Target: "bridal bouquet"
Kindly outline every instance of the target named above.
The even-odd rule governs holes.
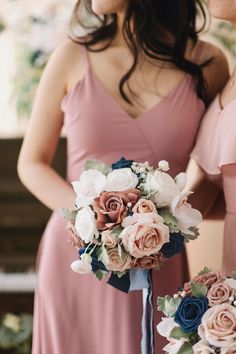
[[[217,272],[213,272],[206,268],[188,283],[176,294],[172,296],[159,297],[157,301],[159,310],[163,311],[166,316],[157,326],[158,332],[169,340],[169,344],[162,349],[168,353],[175,354],[208,354],[212,353],[219,354],[232,354],[236,353],[236,273],[235,271],[230,279]]]
[[[201,213],[193,208],[187,201],[187,197],[192,192],[183,192],[186,182],[186,175],[182,172],[173,179],[167,172],[169,168],[167,161],[160,161],[157,168],[150,166],[148,162],[140,163],[123,158],[110,166],[94,160],[87,161],[79,181],[71,182],[77,195],[75,211],[64,210],[64,214],[68,222],[67,226],[69,239],[79,250],[79,259],[73,262],[71,267],[74,271],[83,274],[94,272],[99,280],[110,272],[120,277],[124,275],[131,269],[160,269],[165,260],[183,251],[184,243],[198,236],[197,226],[202,220]]]

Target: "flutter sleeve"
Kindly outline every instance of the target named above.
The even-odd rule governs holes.
[[[217,96],[209,108],[204,117],[201,125],[195,146],[190,156],[203,168],[203,170],[209,174],[216,175],[221,173],[221,167],[224,165],[236,163],[236,99],[230,103],[222,110],[219,103],[219,96]]]

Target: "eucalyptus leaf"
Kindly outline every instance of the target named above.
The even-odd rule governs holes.
[[[208,292],[208,288],[203,284],[199,283],[192,283],[191,285],[192,295],[196,297],[201,297],[206,296],[207,292]]]
[[[182,338],[187,338],[188,340],[191,336],[191,333],[187,333],[183,331],[180,327],[174,327],[171,332],[170,335],[170,337],[174,339],[179,340]]]
[[[187,342],[185,342],[179,350],[177,354],[191,354],[193,353],[192,344]]]
[[[118,244],[118,253],[121,260],[122,261],[123,261],[127,258],[127,254],[122,245]]]
[[[98,171],[105,175],[107,175],[111,170],[111,166],[100,161],[94,160],[87,160],[84,165],[84,170],[93,169]]]
[[[78,212],[78,209],[71,210],[66,208],[62,208],[61,211],[64,218],[74,224],[75,222],[76,216]]]
[[[99,248],[101,249],[101,253],[99,257],[99,261],[100,259],[104,264],[108,264],[109,262],[109,258],[106,247],[103,245]]]
[[[158,297],[157,301],[158,309],[158,310],[163,312],[167,317],[173,317],[175,314],[182,300],[181,298],[175,298],[168,295],[163,298],[164,297]]]
[[[105,271],[98,270],[95,274],[96,278],[100,281],[101,280],[107,275],[107,272]]]
[[[123,277],[126,273],[126,271],[122,272],[117,271],[113,271],[113,273],[117,275],[119,279],[120,278]]]
[[[199,231],[200,230],[196,227],[191,227],[189,228],[190,232],[189,234],[181,232],[181,234],[184,236],[185,240],[184,240],[187,244],[190,240],[194,240],[198,238],[200,234]]]
[[[159,215],[163,218],[165,224],[169,227],[171,233],[172,232],[178,231],[177,227],[178,225],[178,220],[174,217],[170,211],[170,210],[165,208],[159,211]]]
[[[111,234],[112,235],[114,235],[118,237],[123,230],[123,227],[119,225],[117,226],[116,227],[112,229]]]
[[[211,269],[206,266],[198,273],[198,276],[204,275],[209,273],[213,270]]]

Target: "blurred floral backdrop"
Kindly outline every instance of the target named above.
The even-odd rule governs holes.
[[[31,0],[0,0],[0,74],[1,78],[0,83],[1,87],[0,104],[3,113],[0,123],[0,136],[16,134],[23,134],[27,120],[30,114],[33,100],[39,79],[50,54],[58,44],[66,38],[70,16],[76,0],[42,0],[35,2]],[[213,21],[209,33],[204,35],[207,39],[217,44],[223,48],[227,55],[231,64],[232,58],[236,56],[236,32],[231,25],[225,22]]]

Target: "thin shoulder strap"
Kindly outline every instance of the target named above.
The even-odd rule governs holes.
[[[194,52],[192,58],[193,61],[198,64],[200,63],[201,56],[204,46],[204,42],[202,41],[198,41],[198,42],[194,50]]]

